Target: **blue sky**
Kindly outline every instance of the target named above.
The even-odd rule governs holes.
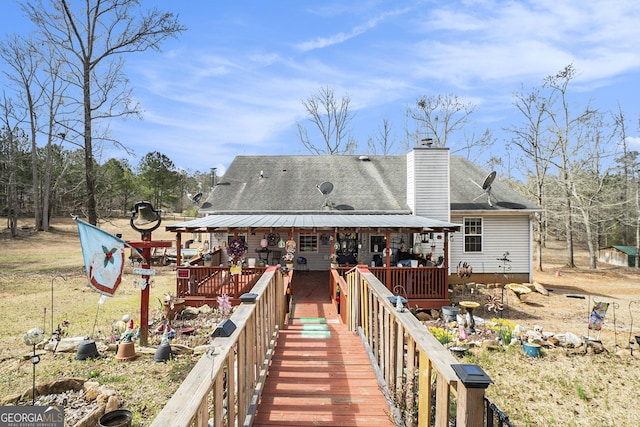
[[[618,102],[629,118],[634,142],[638,142],[638,118],[640,110],[640,3],[636,0],[560,0],[503,1],[495,0],[445,1],[414,0],[396,1],[212,1],[141,0],[143,7],[156,7],[177,13],[188,30],[176,40],[166,41],[161,52],[126,55],[126,73],[143,110],[143,120],[112,121],[112,136],[136,152],[137,157],[128,157],[134,166],[145,153],[156,150],[170,157],[180,169],[208,171],[212,166],[223,172],[235,155],[309,154],[298,141],[296,122],[307,124],[301,100],[319,92],[320,87],[331,87],[337,96],[349,95],[354,113],[351,130],[361,146],[357,153],[366,153],[366,140],[377,133],[384,119],[389,119],[397,146],[405,142],[406,109],[422,96],[453,94],[478,106],[471,131],[480,134],[489,127],[498,141],[492,153],[502,153],[510,135],[502,131],[520,120],[513,106],[513,92],[540,86],[544,78],[573,63],[579,74],[571,86],[573,102],[582,106],[588,98],[601,110],[617,110]],[[0,37],[13,32],[25,33],[30,29],[14,2],[3,0],[0,16]],[[126,158],[124,151],[107,150],[103,156]]]

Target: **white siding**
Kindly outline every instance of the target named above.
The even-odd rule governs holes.
[[[407,155],[407,202],[415,215],[446,221],[450,221],[450,198],[449,187],[450,183],[449,168],[449,150],[445,148],[416,148]]]
[[[482,237],[482,252],[470,253],[464,253],[464,228],[461,232],[453,234],[453,240],[450,244],[450,273],[455,274],[459,261],[467,262],[472,266],[475,273],[502,273],[503,262],[498,260],[506,252],[510,252],[507,257],[510,261],[511,270],[506,272],[531,274],[532,262],[532,252],[530,234],[531,229],[529,216],[525,215],[519,216],[486,216],[470,214],[465,216],[454,215],[450,221],[457,223],[464,224],[464,217],[482,217],[483,232]]]

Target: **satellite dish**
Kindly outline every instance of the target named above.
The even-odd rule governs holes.
[[[198,203],[199,203],[202,198],[203,194],[200,192],[198,193],[191,198],[192,202],[197,204]]]
[[[332,183],[330,182],[323,182],[315,187],[325,196],[331,193],[334,187]]]
[[[326,182],[326,181],[319,184],[315,187],[325,196],[325,199],[323,203],[322,208],[328,210],[333,209],[333,205],[332,204],[329,200],[328,196],[332,191],[334,187],[332,183],[330,182]]]
[[[478,185],[473,179],[472,182],[480,187],[486,193],[487,197],[487,202],[490,207],[493,207],[493,204],[491,200],[491,187],[496,177],[496,171],[493,171],[487,175],[483,182],[482,186]],[[484,196],[483,193],[472,200],[474,201]]]
[[[492,171],[492,172],[488,174],[483,183],[482,188],[484,190],[490,190],[492,184],[496,177],[496,171]]]

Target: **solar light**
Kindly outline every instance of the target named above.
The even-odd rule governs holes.
[[[40,360],[40,356],[36,354],[36,345],[42,341],[44,336],[44,331],[39,328],[32,328],[23,336],[23,340],[26,345],[33,347],[33,355],[31,360],[33,367],[33,374],[32,397],[32,406],[35,406],[35,369]]]

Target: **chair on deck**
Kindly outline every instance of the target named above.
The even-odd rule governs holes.
[[[297,257],[296,259],[296,263],[298,267],[298,269],[307,270],[308,270],[307,263],[307,259],[304,257]]]
[[[272,258],[272,265],[276,265],[281,263],[282,252],[280,251],[273,251],[271,252]]]

